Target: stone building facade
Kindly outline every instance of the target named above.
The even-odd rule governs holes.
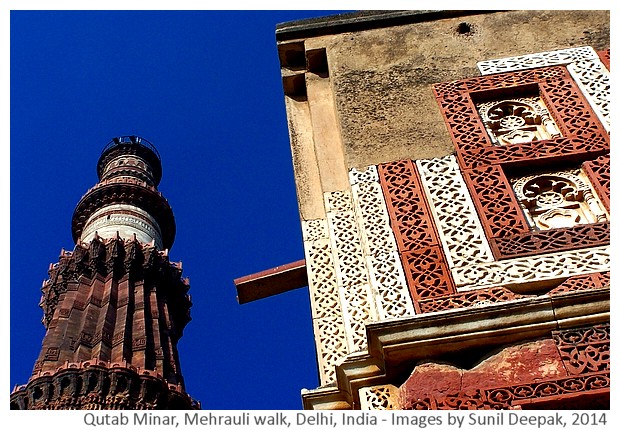
[[[610,216],[609,11],[397,12],[393,11],[351,14],[281,24],[276,31],[305,251],[305,269],[311,301],[320,386],[301,393],[305,409],[584,409],[609,407]]]
[[[136,136],[114,138],[103,150],[97,165],[99,182],[82,197],[73,214],[72,231],[75,246],[72,251],[62,251],[58,262],[50,265],[48,278],[43,284],[40,305],[44,313],[43,322],[46,329],[40,354],[34,365],[32,375],[25,385],[15,387],[10,398],[10,409],[196,409],[201,406],[186,393],[178,357],[177,343],[190,319],[189,283],[183,276],[181,265],[168,260],[168,249],[173,245],[176,229],[172,208],[157,188],[162,175],[161,161],[157,150],[146,140]]]

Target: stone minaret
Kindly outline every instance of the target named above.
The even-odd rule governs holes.
[[[11,409],[196,409],[200,406],[186,393],[179,363],[177,344],[190,317],[191,300],[188,294],[189,285],[187,279],[181,277],[181,265],[168,260],[168,249],[172,246],[175,235],[175,221],[170,205],[157,189],[162,172],[159,154],[149,142],[135,135],[113,139],[103,150],[97,165],[99,182],[82,197],[73,213],[72,230],[75,247],[72,252],[62,250],[58,263],[50,265],[49,278],[43,283],[41,305],[46,333],[31,377],[26,385],[16,387],[11,396]]]

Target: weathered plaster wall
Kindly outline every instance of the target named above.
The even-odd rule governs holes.
[[[482,60],[588,45],[599,51],[609,47],[609,11],[514,11],[468,16],[324,37],[346,158],[348,167],[359,167],[407,158],[416,159],[444,156],[452,152],[452,146],[430,87],[432,83],[450,81],[480,75],[475,64]]]

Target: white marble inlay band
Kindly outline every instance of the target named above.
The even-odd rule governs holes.
[[[416,162],[427,198],[449,267],[468,266],[475,263],[484,263],[494,261],[493,255],[485,235],[473,202],[454,156],[450,155],[446,157],[427,160],[417,160]]]
[[[504,260],[488,263],[451,268],[452,275],[459,291],[485,287],[520,285],[545,282],[585,274],[610,271],[610,246],[604,246],[564,252]]]

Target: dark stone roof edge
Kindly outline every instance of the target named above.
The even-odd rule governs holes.
[[[429,21],[440,19],[499,12],[495,10],[412,10],[398,11],[390,10],[386,11],[372,10],[370,11],[361,11],[339,14],[316,18],[311,18],[281,23],[276,25],[276,40],[280,42],[290,40],[371,29]]]

